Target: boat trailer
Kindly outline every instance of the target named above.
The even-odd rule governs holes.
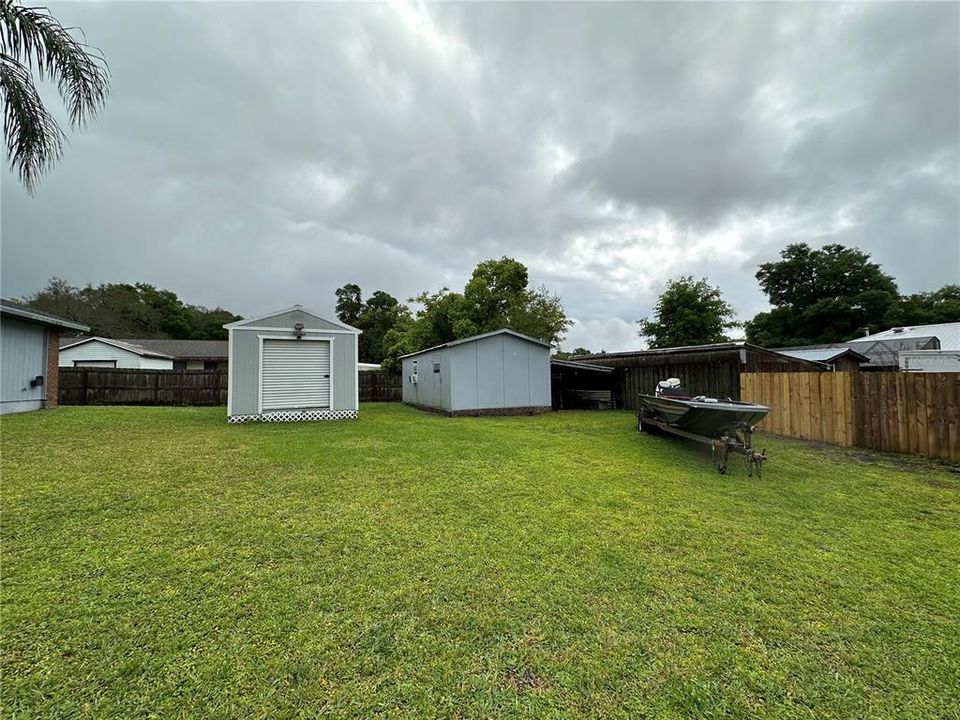
[[[730,453],[743,455],[749,478],[755,474],[758,478],[762,477],[763,464],[766,460],[765,449],[757,450],[752,447],[753,427],[745,423],[741,423],[734,428],[732,434],[728,431],[724,432],[719,439],[693,433],[649,417],[643,417],[641,408],[637,414],[637,432],[643,432],[646,426],[652,426],[658,429],[698,443],[710,445],[712,459],[719,473],[726,474]]]

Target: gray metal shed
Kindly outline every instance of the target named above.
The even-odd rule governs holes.
[[[359,401],[357,367],[359,330],[300,306],[296,305],[272,313],[223,325],[228,331],[228,418],[230,422],[357,419]]]
[[[402,357],[403,401],[411,405],[452,415],[511,414],[541,412],[551,409],[550,364],[550,344],[505,328],[497,331],[454,341],[413,353]]]
[[[27,411],[56,406],[58,394],[59,335],[61,331],[89,331],[87,326],[62,318],[38,311],[20,304],[0,299],[0,414]]]

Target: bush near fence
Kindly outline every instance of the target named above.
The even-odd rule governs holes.
[[[59,368],[59,405],[143,405],[206,406],[227,405],[228,374],[227,370],[147,370],[82,367],[78,368]],[[402,393],[401,376],[377,372],[360,372],[359,377],[359,395],[361,401],[400,401]]]
[[[768,405],[772,411],[760,425],[761,429],[778,435],[892,452],[924,454],[931,457],[960,462],[960,373],[844,372],[828,373],[745,373],[741,375],[741,399]]]

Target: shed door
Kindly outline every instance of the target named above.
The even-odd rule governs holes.
[[[262,411],[302,408],[330,408],[330,385],[331,364],[330,341],[263,339],[262,372]]]

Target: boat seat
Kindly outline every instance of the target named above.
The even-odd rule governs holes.
[[[667,397],[680,400],[690,400],[691,398],[688,391],[686,389],[679,387],[660,387],[660,397]]]

